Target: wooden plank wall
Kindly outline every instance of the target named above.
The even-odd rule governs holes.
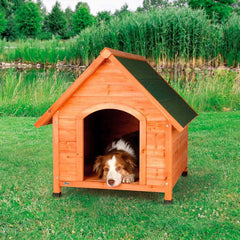
[[[146,175],[148,180],[147,184],[152,185],[160,185],[164,184],[165,172],[164,158],[165,156],[165,138],[164,127],[167,121],[165,117],[147,97],[140,91],[135,82],[131,82],[129,79],[125,78],[121,71],[111,62],[108,61],[98,69],[73,95],[59,110],[59,144],[60,166],[60,181],[76,181],[81,179],[81,172],[79,172],[78,166],[80,161],[77,152],[77,137],[76,126],[82,112],[96,105],[106,103],[112,103],[125,105],[136,110],[144,116],[145,116],[147,125],[147,149],[145,149],[147,153],[147,168]]]
[[[78,162],[77,147],[76,122],[76,119],[72,117],[65,117],[61,116],[59,119],[59,153],[60,175],[60,181],[74,181],[79,180],[77,165]]]
[[[187,163],[188,145],[188,126],[180,133],[178,133],[176,129],[173,129],[173,186],[176,184],[179,178],[183,172],[187,167]]]
[[[148,121],[147,124],[147,183],[148,185],[152,185],[163,186],[166,175],[165,170],[165,154],[166,146],[165,148],[166,140],[165,123],[158,122],[154,121]]]

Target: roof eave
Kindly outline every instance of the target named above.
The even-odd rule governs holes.
[[[38,128],[42,126],[47,125],[52,123],[52,118],[53,116],[58,110],[74,93],[81,85],[84,81],[92,75],[98,68],[101,65],[105,62],[106,58],[101,55],[99,55],[92,63],[72,84],[61,96],[48,110],[44,113],[34,125]]]

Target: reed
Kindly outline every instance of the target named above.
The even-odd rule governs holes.
[[[46,70],[41,71],[35,70],[20,72],[11,69],[4,72],[0,72],[0,116],[6,115],[11,116],[39,116],[45,112],[61,95],[69,86],[75,78],[74,74],[70,72],[63,72],[51,70],[46,71]]]
[[[0,116],[41,116],[61,95],[77,77],[73,72],[65,72],[50,70],[37,70],[18,72],[12,69],[10,70],[0,72]],[[240,96],[240,88],[239,86],[240,76],[238,72],[224,70],[218,71],[217,70],[213,73],[209,72],[198,72],[194,81],[184,81],[180,78],[177,80],[172,80],[166,75],[164,76],[186,101],[198,112],[209,111],[221,111],[240,110],[240,106],[239,102]]]
[[[240,110],[240,88],[239,84],[240,78],[240,74],[237,72],[229,70],[216,70],[212,73],[210,75],[208,71],[198,73],[196,77],[195,81],[188,81],[184,82],[181,80],[175,81],[169,80],[174,89],[198,112],[221,111],[225,111]]]
[[[163,62],[171,65],[174,62],[180,62],[183,64],[189,64],[193,66],[200,65],[205,65],[218,66],[224,63],[233,66],[237,66],[240,61],[240,16],[233,14],[227,22],[223,24],[210,23],[204,11],[200,10],[194,10],[187,8],[167,8],[145,13],[134,13],[122,19],[114,18],[107,25],[93,26],[84,30],[77,37],[64,41],[55,39],[44,41],[28,39],[12,43],[8,43],[4,41],[0,41],[0,61],[20,61],[36,63],[56,63],[59,61],[63,61],[67,63],[75,63],[88,65],[99,53],[105,46],[121,50],[142,55],[157,64]]]
[[[223,40],[224,44],[221,49],[222,54],[228,65],[229,66],[236,65],[240,63],[240,16],[235,14],[233,14],[229,19],[223,26]]]

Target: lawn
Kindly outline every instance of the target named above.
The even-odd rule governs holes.
[[[67,188],[63,188],[61,198],[52,198],[52,142],[51,135],[52,126],[45,126],[37,130],[33,125],[37,118],[5,117],[0,118],[0,224],[0,239],[122,239],[231,239],[239,239],[240,225],[240,193],[239,189],[240,171],[240,157],[239,153],[240,145],[240,111],[233,112],[221,112],[201,113],[197,119],[190,124],[189,131],[189,174],[187,178],[181,178],[175,187],[173,193],[174,201],[172,205],[163,205],[164,195],[160,193],[153,193]]]

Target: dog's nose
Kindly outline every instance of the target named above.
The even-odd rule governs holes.
[[[114,185],[115,181],[116,180],[110,179],[109,178],[108,183],[111,187],[112,186]]]

